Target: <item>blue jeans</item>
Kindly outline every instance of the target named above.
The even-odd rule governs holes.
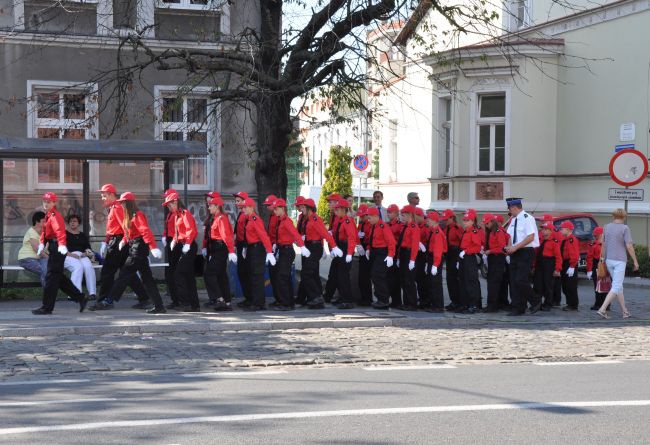
[[[29,272],[39,275],[41,283],[44,288],[45,285],[45,277],[47,269],[48,258],[26,258],[18,261],[19,265]]]

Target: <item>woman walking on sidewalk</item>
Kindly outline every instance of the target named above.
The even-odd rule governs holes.
[[[611,289],[597,313],[604,318],[609,318],[606,309],[615,298],[618,300],[622,310],[623,318],[629,318],[630,314],[625,304],[623,289],[623,284],[627,261],[626,251],[633,260],[634,266],[634,272],[638,271],[639,266],[634,249],[629,227],[624,223],[626,216],[625,210],[621,209],[616,209],[613,213],[613,222],[605,226],[601,257],[600,261],[605,262],[608,271],[612,278],[612,285]]]

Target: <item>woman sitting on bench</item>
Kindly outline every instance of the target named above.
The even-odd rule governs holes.
[[[37,252],[40,241],[40,237],[45,221],[45,213],[41,211],[36,211],[32,217],[32,227],[28,229],[25,235],[20,249],[18,252],[18,264],[26,270],[39,276],[42,286],[45,287],[45,277],[47,270],[48,255],[46,250],[39,255]]]
[[[91,260],[95,258],[95,254],[92,250],[88,239],[84,233],[80,231],[80,217],[72,213],[67,219],[69,229],[66,231],[68,252],[64,264],[65,268],[71,272],[71,281],[80,292],[82,292],[82,284],[84,276],[90,300],[96,299],[96,275]]]

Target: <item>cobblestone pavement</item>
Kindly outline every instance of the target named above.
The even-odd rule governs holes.
[[[61,336],[54,338],[35,337],[25,338],[4,338],[0,344],[0,379],[19,379],[89,373],[157,371],[162,372],[212,371],[238,367],[415,362],[483,363],[543,360],[589,360],[603,357],[621,359],[650,359],[650,325],[642,321],[629,324],[615,323],[563,327],[543,325],[509,326],[451,326],[419,329],[390,327],[386,328],[313,329],[278,331],[246,331],[197,334],[187,333],[148,335]]]

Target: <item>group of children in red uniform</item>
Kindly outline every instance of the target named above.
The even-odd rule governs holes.
[[[292,311],[297,304],[318,310],[329,302],[341,309],[352,309],[356,304],[380,309],[397,308],[407,311],[424,310],[434,312],[452,311],[472,314],[482,309],[479,268],[482,261],[488,265],[486,313],[508,308],[508,259],[505,248],[510,242],[502,216],[486,213],[479,225],[477,212],[470,208],[463,214],[460,225],[453,210],[428,211],[409,205],[400,208],[394,204],[388,207],[385,222],[379,208],[360,205],[356,215],[358,222],[352,216],[349,202],[336,193],[327,197],[332,215],[327,228],[317,213],[314,200],[298,197],[294,203],[299,213],[296,227],[287,214],[287,201],[271,195],[263,203],[271,213],[266,225],[255,210],[256,204],[244,191],[233,195],[239,212],[233,229],[224,208],[224,200],[217,191],[205,194],[209,216],[204,223],[204,239],[200,253],[207,260],[203,274],[209,299],[208,305],[218,311],[232,311],[230,286],[227,269],[229,261],[235,263],[244,298],[239,304],[246,311],[266,310],[264,288],[265,265],[269,266],[274,297],[273,310]],[[150,313],[163,313],[170,309],[192,312],[200,310],[194,270],[198,247],[196,241],[198,230],[194,217],[184,206],[175,189],[166,190],[162,204],[168,210],[162,240],[168,263],[165,273],[171,303],[165,307],[152,276],[147,256],[162,257],[146,217],[137,207],[134,193],[126,192],[118,196],[114,185],[106,184],[99,191],[109,212],[105,238],[100,251],[104,258],[98,301],[89,309],[110,310],[128,285],[134,289],[140,302],[134,306]],[[577,268],[580,257],[579,246],[570,221],[564,221],[557,230],[550,215],[545,214],[534,264],[534,289],[544,300],[542,308],[548,310],[560,303],[559,286],[566,296],[565,310],[578,310]],[[63,218],[56,209],[57,196],[47,192],[43,197],[46,219],[39,250],[48,247],[50,256],[42,307],[32,312],[39,315],[52,313],[58,288],[63,290],[84,309],[87,300],[63,274],[63,261],[67,252]],[[600,256],[602,228],[596,228],[587,259],[587,271],[590,278]],[[359,256],[359,284],[361,300],[353,299],[350,272],[355,251]],[[296,254],[294,244],[299,247],[302,258],[301,279],[295,299],[291,273]],[[332,259],[329,277],[324,293],[319,272],[320,260],[327,255],[324,244],[328,245]],[[442,280],[443,260],[446,268],[447,287],[451,303],[445,307]],[[595,307],[605,296],[597,293]]]

